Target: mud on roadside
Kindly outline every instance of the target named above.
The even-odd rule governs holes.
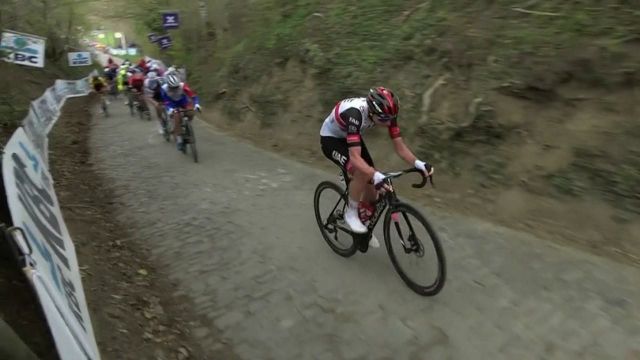
[[[65,220],[75,244],[86,297],[98,345],[104,359],[209,359],[190,335],[193,328],[199,326],[199,322],[189,313],[190,305],[186,298],[169,297],[176,285],[160,273],[148,259],[150,249],[136,242],[132,232],[116,220],[118,209],[109,187],[94,170],[90,158],[89,141],[91,110],[95,108],[96,97],[69,99],[60,118],[50,137],[50,162],[56,190]],[[108,118],[96,117],[97,121],[108,121]]]

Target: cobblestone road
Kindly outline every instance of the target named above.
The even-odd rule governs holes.
[[[174,294],[186,294],[193,302],[196,311],[209,325],[218,327],[240,358],[249,359],[640,359],[640,270],[468,218],[439,215],[427,208],[423,210],[440,231],[448,258],[449,280],[442,293],[433,299],[416,296],[399,280],[382,248],[346,260],[332,253],[317,230],[312,209],[313,191],[318,182],[335,176],[268,153],[221,134],[199,120],[195,123],[202,163],[195,164],[162,139],[153,124],[129,117],[120,102],[111,105],[112,118],[95,117],[91,137],[94,163],[116,190],[116,201],[122,205],[121,221],[136,230],[141,242],[151,247],[154,260],[163,267],[166,275],[183,283]],[[206,327],[194,331],[213,359],[221,345]]]

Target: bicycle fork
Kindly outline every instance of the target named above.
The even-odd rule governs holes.
[[[407,216],[403,212],[403,216],[406,222],[409,229],[409,235],[406,240],[402,231],[400,224],[400,217],[398,212],[392,212],[391,217],[392,221],[400,239],[401,244],[403,245],[404,251],[408,254],[415,251],[419,253],[420,247],[419,242],[418,242],[412,226]]]

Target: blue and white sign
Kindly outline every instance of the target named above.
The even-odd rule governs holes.
[[[167,29],[174,29],[179,27],[179,16],[178,12],[163,12],[162,15],[162,23],[164,28]]]
[[[164,35],[159,37],[158,38],[158,44],[161,49],[167,49],[172,46],[172,40],[170,36],[168,35]]]
[[[149,33],[147,36],[149,41],[152,43],[156,43],[158,40],[158,35],[155,33]]]
[[[44,67],[45,38],[34,35],[5,30],[2,34],[0,42],[0,53],[4,58],[5,61],[26,66],[39,67]]]
[[[69,66],[75,67],[80,66],[91,66],[92,64],[91,56],[89,52],[69,52],[68,54],[68,58]]]

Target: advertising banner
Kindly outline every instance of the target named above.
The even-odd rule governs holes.
[[[53,186],[53,180],[39,152],[31,142],[22,128],[18,128],[6,145],[2,160],[2,173],[9,207],[13,224],[23,230],[26,239],[33,251],[31,257],[36,265],[34,270],[41,279],[41,283],[36,284],[32,276],[37,294],[46,316],[60,355],[62,359],[78,359],[77,354],[79,350],[85,359],[100,359],[85,298],[73,242],[66,227]]]
[[[68,54],[68,58],[69,66],[75,67],[80,66],[90,66],[92,65],[92,61],[91,56],[89,52],[69,52]]]
[[[5,61],[21,65],[44,68],[45,46],[45,38],[33,35],[6,30],[2,32],[2,36],[0,42],[0,53]]]

